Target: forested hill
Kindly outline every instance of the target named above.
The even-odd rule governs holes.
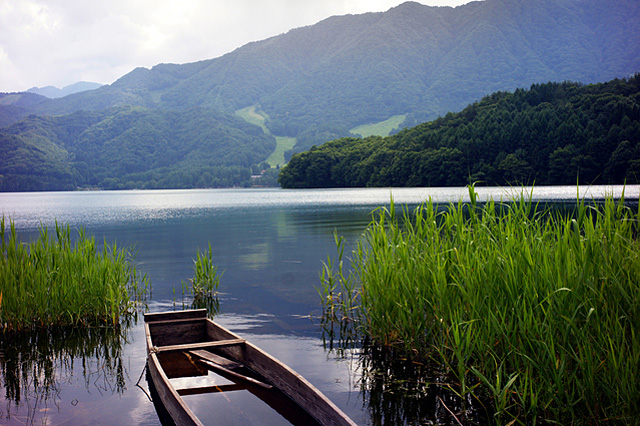
[[[640,70],[640,5],[637,0],[484,0],[457,7],[431,7],[413,2],[404,3],[385,12],[331,17],[316,24],[244,46],[222,57],[183,65],[161,64],[150,69],[138,68],[112,84],[102,88],[40,103],[33,113],[55,115],[127,105],[168,110],[201,107],[230,113],[256,104],[269,118],[265,124],[274,135],[298,137],[298,150],[349,134],[349,129],[362,124],[379,122],[397,115],[406,116],[405,126],[414,125],[461,108],[494,91],[515,89],[549,81],[599,82],[632,75]]]
[[[276,144],[274,138],[263,133],[262,128],[250,124],[237,117],[200,108],[172,112],[153,110],[140,107],[123,106],[97,111],[82,111],[62,116],[48,117],[31,116],[0,130],[0,191],[74,190],[79,187],[109,189],[138,188],[185,188],[231,186],[241,185],[250,180],[251,166],[262,162],[274,149]]]
[[[517,90],[513,93],[497,92],[455,114],[450,113],[445,116],[385,138],[371,137],[363,139],[342,138],[293,156],[287,166],[281,170],[279,181],[284,188],[388,186],[458,186],[477,181],[492,185],[527,184],[576,184],[603,183],[640,183],[640,73],[631,78],[615,80],[599,84],[558,83],[536,84],[528,90]]]

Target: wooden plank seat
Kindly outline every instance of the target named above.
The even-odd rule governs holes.
[[[152,351],[157,352],[182,351],[188,351],[198,349],[202,349],[225,346],[240,345],[246,343],[246,339],[229,339],[227,340],[223,340],[183,344],[163,346],[154,346]]]

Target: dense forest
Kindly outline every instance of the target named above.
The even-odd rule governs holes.
[[[61,116],[31,116],[0,130],[0,144],[3,154],[0,158],[0,191],[73,190],[79,188],[98,188],[102,189],[226,187],[251,184],[252,169],[260,169],[259,165],[275,148],[275,138],[263,133],[262,129],[237,117],[198,108],[174,112],[151,110],[139,107],[116,107],[99,111],[83,111]]]
[[[605,83],[585,85],[571,82],[535,84],[528,90],[519,89],[512,92],[496,92],[456,113],[452,113],[388,137],[342,138],[293,156],[290,162],[281,170],[279,181],[284,188],[392,186],[459,186],[473,181],[493,185],[526,184],[640,183],[640,73],[628,79],[618,79]]]

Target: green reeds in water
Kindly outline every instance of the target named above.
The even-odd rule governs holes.
[[[192,298],[191,309],[206,308],[210,315],[215,315],[219,309],[219,302],[217,296],[217,291],[222,273],[218,273],[218,268],[213,264],[211,244],[209,244],[208,251],[202,253],[199,249],[197,252],[197,257],[194,261],[194,277],[187,282],[182,281],[183,298],[186,294]]]
[[[608,197],[602,205],[587,205],[581,200],[572,215],[538,207],[527,195],[511,202],[476,204],[474,189],[470,187],[471,203],[453,205],[441,211],[431,201],[399,217],[392,203],[390,210],[380,210],[354,249],[350,275],[343,272],[341,254],[337,267],[328,263],[323,274],[323,301],[326,320],[397,351],[417,361],[427,361],[439,366],[449,389],[460,396],[461,405],[470,398],[488,408],[496,424],[535,424],[540,423],[581,424],[604,423],[636,424],[640,415],[640,267],[639,216],[620,202]]]
[[[87,237],[83,230],[79,230],[78,237],[72,241],[70,227],[56,224],[55,235],[50,235],[46,227],[41,227],[39,239],[30,243],[23,243],[18,240],[14,224],[10,221],[7,230],[4,216],[0,222],[0,237],[2,251],[0,257],[0,329],[16,331],[44,327],[68,325],[117,325],[123,316],[133,313],[138,302],[145,301],[148,284],[146,276],[139,277],[132,262],[132,253],[128,250],[105,244],[100,253],[93,237]]]

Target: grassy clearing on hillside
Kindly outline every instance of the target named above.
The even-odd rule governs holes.
[[[474,189],[470,188],[471,204],[453,204],[443,211],[430,202],[400,218],[392,205],[390,210],[381,210],[377,218],[373,220],[353,252],[351,274],[342,272],[343,241],[338,238],[339,264],[328,262],[323,275],[322,297],[327,331],[336,326],[369,338],[378,345],[389,347],[414,360],[434,365],[438,384],[459,395],[461,407],[473,400],[489,408],[497,424],[529,424],[556,422],[561,424],[634,423],[640,411],[640,251],[638,214],[610,198],[600,207],[579,203],[574,214],[563,214],[540,208],[524,196],[512,203],[476,205]]]
[[[148,285],[146,276],[139,277],[132,263],[132,255],[129,250],[118,248],[115,244],[111,247],[105,244],[102,253],[98,252],[94,238],[88,238],[80,229],[77,241],[73,244],[69,227],[56,224],[55,235],[50,235],[46,227],[41,227],[39,239],[29,244],[19,242],[14,225],[11,221],[7,233],[4,216],[0,222],[1,251],[0,256],[0,330],[20,330],[54,326],[75,325],[117,325],[122,316],[129,314],[138,302],[145,298]]]
[[[276,137],[277,146],[273,153],[265,160],[272,168],[276,168],[278,166],[282,166],[286,163],[285,158],[285,152],[293,148],[297,142],[296,138],[292,137]]]
[[[265,125],[266,116],[256,111],[256,106],[254,105],[236,111],[235,114],[246,121],[250,123],[261,127],[265,133],[270,134],[270,132]]]
[[[405,121],[406,115],[397,115],[393,116],[386,120],[381,122],[363,125],[358,126],[350,130],[351,133],[360,135],[364,138],[371,136],[388,136],[393,130],[397,128]]]
[[[293,148],[297,141],[295,137],[288,137],[274,136],[276,140],[276,148],[265,161],[268,164],[273,168],[284,165],[286,163],[285,158],[285,152]],[[255,105],[235,111],[237,115],[249,123],[260,126],[266,134],[271,134],[264,121],[269,117],[263,112],[258,112]]]

